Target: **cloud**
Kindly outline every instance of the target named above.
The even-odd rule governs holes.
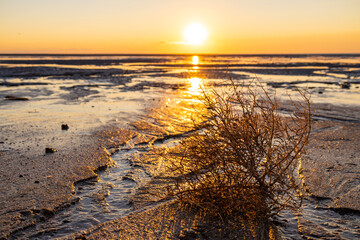
[[[191,43],[186,42],[174,42],[164,41],[160,41],[161,44],[170,44],[174,45],[172,44],[181,45],[187,45]]]

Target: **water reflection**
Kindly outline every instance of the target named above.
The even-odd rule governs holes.
[[[197,72],[195,71],[199,70],[199,67],[198,66],[194,66],[193,68],[192,66],[193,71]]]
[[[192,64],[194,65],[198,65],[199,63],[199,57],[197,56],[192,56]]]
[[[193,94],[198,95],[203,91],[201,91],[203,84],[203,80],[197,77],[193,77],[189,79],[188,79],[190,83],[190,87],[188,89],[189,92]]]

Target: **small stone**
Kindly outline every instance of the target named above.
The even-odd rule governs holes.
[[[33,182],[36,184],[39,184],[39,181],[37,180]]]
[[[22,178],[24,176],[20,174],[19,177],[20,178]]]
[[[61,127],[62,130],[68,130],[69,128],[70,127],[66,124],[62,124]]]
[[[350,85],[352,85],[348,82],[345,82],[340,84],[341,88],[346,89],[350,89]]]
[[[45,153],[53,153],[57,151],[56,149],[50,148],[46,148],[45,151]]]
[[[5,96],[6,101],[7,100],[20,101],[28,101],[29,99],[25,97],[21,97],[11,96]]]

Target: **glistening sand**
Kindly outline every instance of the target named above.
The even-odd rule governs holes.
[[[114,238],[127,233],[142,235],[144,239],[150,236],[158,237],[157,231],[142,229],[142,223],[146,226],[147,220],[140,217],[156,211],[131,215],[133,225],[124,230],[115,231],[118,222],[127,220],[116,220],[100,227],[96,226],[113,215],[106,208],[116,193],[116,188],[107,183],[113,181],[105,178],[106,172],[100,174],[100,181],[96,183],[90,179],[81,191],[79,181],[97,176],[93,171],[113,164],[108,152],[115,153],[114,159],[126,149],[135,146],[134,151],[146,151],[141,144],[169,135],[179,136],[187,130],[182,121],[193,114],[190,104],[196,104],[196,96],[199,92],[198,84],[212,84],[219,88],[228,84],[226,79],[231,78],[238,82],[248,82],[255,76],[265,83],[269,92],[275,92],[286,99],[286,94],[294,95],[292,89],[298,87],[307,88],[312,94],[315,124],[308,154],[302,163],[304,181],[308,187],[309,197],[301,213],[284,213],[289,225],[284,231],[290,237],[296,238],[302,235],[315,238],[357,238],[359,233],[358,203],[359,191],[359,105],[360,101],[359,82],[360,57],[356,55],[317,55],[303,56],[293,55],[275,56],[200,56],[200,64],[193,63],[192,56],[0,56],[0,105],[1,195],[0,200],[1,236],[15,238],[27,235],[34,238],[50,238],[52,233],[56,233],[63,222],[68,230],[67,234],[93,226],[98,230],[88,231],[89,237],[100,238],[99,231],[106,232]],[[79,207],[81,214],[81,205],[94,213],[83,223],[75,223],[75,219],[68,220],[61,216]],[[130,166],[136,186],[148,177],[141,168],[134,169]],[[29,102],[10,100],[6,96],[28,98]],[[118,163],[120,171],[126,169],[128,159]],[[55,148],[57,152],[45,155],[45,147]],[[152,126],[153,131],[143,132],[141,125]],[[60,129],[63,122],[71,126],[67,132]],[[158,229],[165,219],[154,225],[148,225]],[[124,213],[132,212],[131,206],[126,206]],[[92,185],[96,191],[91,196]],[[119,193],[127,187],[120,187]],[[163,231],[171,235],[172,231]],[[326,221],[330,218],[336,221]]]

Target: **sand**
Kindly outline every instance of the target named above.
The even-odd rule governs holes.
[[[2,132],[6,138],[2,140],[1,165],[0,169],[3,181],[1,183],[1,236],[21,237],[21,233],[25,229],[54,216],[58,212],[79,200],[74,191],[74,183],[97,176],[96,171],[112,164],[110,152],[114,153],[138,133],[114,125],[93,128],[83,132],[76,129],[76,122],[67,122],[70,127],[67,131],[61,130],[61,121],[51,123],[39,120],[3,127]],[[360,210],[360,165],[360,137],[360,114],[355,107],[339,107],[327,105],[315,105],[313,128],[307,151],[301,162],[301,173],[308,198],[320,207],[336,210],[342,214],[356,215]],[[219,230],[205,231],[202,227],[196,215],[186,217],[174,202],[155,204],[142,208],[123,218],[101,224],[90,229],[66,237],[72,239],[81,236],[87,239],[174,239],[189,235],[202,239],[216,239],[210,236],[220,236]],[[290,217],[297,222],[298,236],[339,237],[343,226],[325,228],[301,212]],[[148,126],[141,130],[141,125],[147,122],[146,118],[133,123],[143,134],[145,128],[149,131]],[[58,150],[50,154],[45,153],[46,146]],[[360,235],[360,230],[353,226],[352,232]],[[170,135],[163,127],[165,132],[156,137]],[[155,132],[160,129],[154,128],[150,130]]]
[[[132,75],[144,66],[138,66],[131,70],[114,69],[90,70],[65,68],[61,71],[48,67],[41,67],[25,76],[24,69],[10,68],[2,71],[4,79],[0,96],[0,104],[6,115],[1,115],[0,136],[0,238],[24,238],[24,234],[34,230],[39,232],[37,237],[41,238],[41,231],[56,231],[45,224],[46,228],[37,230],[37,226],[42,225],[72,206],[78,206],[81,199],[76,190],[77,183],[90,179],[96,179],[106,167],[112,167],[114,154],[141,144],[145,147],[160,138],[178,138],[188,131],[189,116],[194,113],[191,100],[182,104],[181,99],[192,99],[197,92],[188,92],[187,72],[164,73],[162,69],[141,70],[145,75],[140,80]],[[280,84],[273,74],[267,84],[271,91],[293,88],[295,79],[297,85],[307,84],[317,103],[313,105],[313,129],[310,141],[301,163],[300,176],[303,180],[306,197],[302,208],[295,212],[285,212],[279,218],[281,233],[289,239],[314,238],[337,239],[342,238],[353,239],[360,238],[360,180],[360,107],[354,103],[358,98],[358,79],[354,79],[350,89],[341,88],[336,78],[330,83],[322,83],[329,78],[310,81],[321,76],[298,76],[299,71],[290,76],[280,75],[279,79],[286,78]],[[66,237],[70,239],[80,238],[85,239],[199,239],[240,238],[241,232],[224,232],[224,226],[216,226],[208,219],[203,224],[195,213],[184,213],[175,202],[159,202],[140,207],[127,216],[103,223]],[[222,79],[232,75],[204,71],[205,77]],[[166,77],[178,77],[186,74],[182,82],[172,79],[167,82]],[[233,78],[246,79],[243,68]],[[69,130],[61,130],[61,124],[68,124]],[[53,148],[56,152],[46,154],[46,148]],[[26,77],[26,81],[15,78],[5,79],[10,77]],[[285,103],[285,111],[290,110]],[[150,106],[154,111],[147,111]]]
[[[104,131],[99,130],[92,134],[75,134],[71,130],[63,132],[60,124],[33,123],[29,125],[23,125],[19,128],[3,129],[2,134],[7,137],[3,146],[11,145],[12,150],[1,152],[1,162],[0,173],[2,177],[0,202],[1,208],[1,222],[0,227],[1,237],[15,233],[19,230],[31,226],[52,216],[58,211],[79,200],[74,191],[74,183],[97,176],[96,171],[112,163],[106,148],[118,147],[122,140],[110,144],[102,138],[106,133],[106,139],[113,135],[119,135],[117,131],[108,129]],[[46,146],[57,150],[53,153],[45,153]],[[76,124],[70,123],[71,128]]]
[[[308,153],[302,161],[302,176],[311,200],[316,202],[319,207],[329,208],[339,212],[346,218],[346,214],[350,216],[357,216],[359,209],[359,178],[360,174],[359,163],[359,134],[360,128],[359,124],[338,122],[320,121],[314,124],[314,131],[308,149]],[[241,232],[230,236],[219,228],[215,232],[208,229],[212,224],[205,225],[206,230],[199,231],[204,225],[198,222],[195,216],[185,216],[178,213],[178,209],[170,203],[167,203],[132,214],[127,217],[105,223],[70,237],[67,239],[76,239],[76,237],[87,237],[83,239],[182,239],[216,239],[223,234],[228,237],[223,239],[236,239],[241,236]],[[320,224],[306,214],[302,215],[300,210],[297,215],[290,216],[297,222],[296,228],[284,233],[282,237],[295,239],[304,237],[309,238],[336,239],[345,238],[341,233],[347,230],[341,224],[337,224],[328,219],[326,224]],[[357,217],[353,223],[350,230],[353,234],[348,239],[360,236],[360,232],[359,217]],[[316,217],[327,217],[320,214]],[[284,221],[290,222],[291,218]],[[293,232],[298,229],[298,233]]]

